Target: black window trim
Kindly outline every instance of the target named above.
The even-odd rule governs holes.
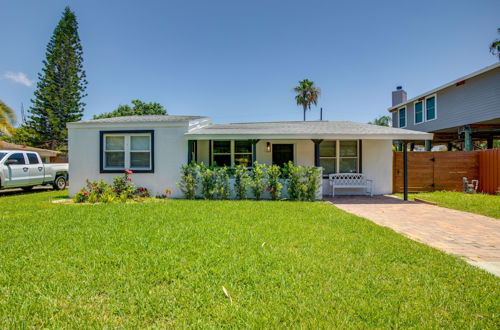
[[[155,157],[154,130],[106,130],[104,131],[100,131],[99,140],[100,148],[99,163],[100,173],[123,173],[125,169],[120,170],[114,169],[105,169],[103,165],[104,147],[104,135],[107,134],[150,134],[151,138],[151,169],[144,170],[134,169],[131,170],[135,173],[154,173]]]

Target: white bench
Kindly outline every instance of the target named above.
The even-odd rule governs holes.
[[[336,174],[329,174],[329,183],[332,188],[332,197],[334,197],[336,187],[337,188],[347,188],[351,189],[356,188],[362,188],[367,190],[367,194],[369,192],[370,196],[373,196],[372,185],[373,181],[366,178],[364,174],[358,173],[340,173]]]

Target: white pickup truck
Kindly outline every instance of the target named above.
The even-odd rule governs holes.
[[[44,164],[37,152],[13,150],[0,150],[0,189],[21,188],[25,190],[30,190],[37,185],[52,185],[54,189],[61,190],[65,189],[67,185],[68,175],[68,164]]]

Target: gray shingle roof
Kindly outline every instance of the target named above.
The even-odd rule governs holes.
[[[245,123],[223,124],[213,124],[192,130],[185,134],[194,136],[209,135],[257,135],[261,136],[286,135],[307,135],[312,137],[326,135],[373,135],[388,136],[392,135],[419,138],[427,136],[432,136],[427,133],[397,128],[388,127],[344,121],[294,121],[292,122],[265,122]]]
[[[88,124],[99,123],[122,123],[135,122],[133,123],[142,122],[168,122],[187,121],[199,119],[207,117],[199,116],[187,116],[165,115],[147,115],[143,116],[128,116],[108,118],[99,119],[76,122],[76,123],[81,124],[85,124],[90,123]]]

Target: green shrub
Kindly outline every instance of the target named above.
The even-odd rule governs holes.
[[[270,196],[272,200],[276,200],[280,198],[282,192],[283,186],[283,185],[280,180],[282,172],[281,168],[277,165],[267,166],[267,189],[270,193]]]
[[[305,180],[306,190],[305,199],[310,201],[314,201],[316,198],[317,191],[319,190],[321,185],[320,174],[321,173],[320,169],[314,166],[306,168],[305,175]]]
[[[288,190],[287,188],[288,195],[289,200],[304,200],[306,196],[307,192],[307,187],[305,183],[305,179],[306,171],[303,167],[299,166],[294,166],[292,162],[290,162],[286,165],[288,176]]]
[[[236,195],[236,198],[241,200],[247,198],[247,191],[251,182],[250,179],[251,179],[247,168],[243,165],[237,165],[235,169],[235,173],[234,175],[235,179],[235,183],[234,187]]]
[[[208,199],[214,199],[216,194],[216,177],[215,170],[211,168],[206,166],[205,164],[201,163],[200,166],[200,175],[202,191],[203,198]]]
[[[222,167],[214,170],[215,176],[215,196],[213,197],[218,198],[224,200],[229,198],[231,193],[229,183],[229,175],[228,168],[226,167]]]
[[[193,161],[189,164],[181,167],[181,180],[177,185],[180,189],[184,195],[185,199],[193,199],[196,197],[196,193],[199,182],[200,165]]]
[[[265,169],[266,169],[266,165],[265,164],[261,164],[256,161],[255,160],[253,169],[251,178],[252,178],[251,186],[253,194],[255,198],[255,199],[260,200],[265,189],[266,174]]]

